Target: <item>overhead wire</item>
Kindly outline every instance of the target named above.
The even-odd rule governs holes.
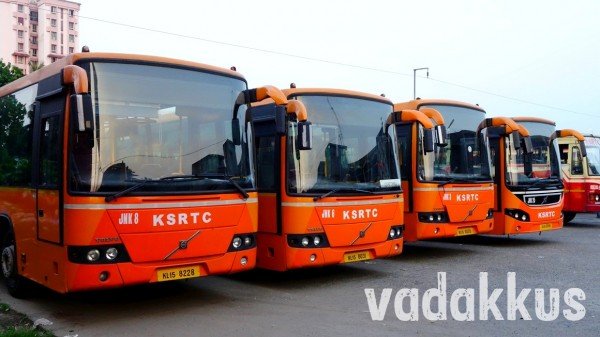
[[[254,47],[247,45],[222,41],[186,34],[172,32],[114,21],[76,14],[77,17],[88,20],[155,33],[173,36],[226,46],[293,58],[323,63],[376,72],[398,75],[406,77],[414,77],[411,74],[387,69],[348,63],[301,55],[285,52],[262,48]],[[431,77],[416,76],[421,78],[426,79],[443,84],[460,88],[512,101],[541,107],[549,109],[572,113],[590,117],[600,118],[600,115],[592,114],[563,108],[514,97],[509,96],[448,81]]]

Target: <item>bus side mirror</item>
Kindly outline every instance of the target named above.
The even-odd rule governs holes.
[[[74,94],[70,96],[71,110],[71,114],[76,120],[79,132],[84,132],[92,130],[93,126],[93,111],[92,102],[90,94]]]
[[[312,149],[312,136],[311,123],[308,121],[300,121],[298,123],[297,148],[300,150],[308,150]]]
[[[583,157],[587,157],[587,153],[585,143],[584,141],[579,141],[581,153],[582,158]]]
[[[510,137],[512,137],[512,142],[515,149],[517,150],[521,148],[521,138],[520,134],[516,131],[511,133]]]
[[[435,126],[436,140],[437,140],[436,145],[437,145],[441,147],[445,147],[447,144],[447,131],[445,125],[437,125]]]
[[[527,137],[523,137],[524,148],[524,152],[527,154],[529,154],[533,153],[533,147],[531,138],[529,136]]]
[[[424,131],[423,144],[425,153],[433,152],[434,150],[434,131],[431,129],[425,129]]]
[[[242,144],[241,135],[241,133],[239,119],[236,117],[232,119],[232,139],[233,145],[238,146]]]

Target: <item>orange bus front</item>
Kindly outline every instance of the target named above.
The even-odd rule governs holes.
[[[258,267],[281,271],[289,269],[352,262],[390,256],[402,253],[403,229],[402,198],[393,142],[394,128],[385,123],[392,110],[391,102],[378,96],[326,89],[294,89],[286,91],[288,98],[305,104],[312,126],[312,148],[303,150],[298,145],[302,135],[298,133],[297,121],[287,120],[286,135],[256,134],[259,199]]]

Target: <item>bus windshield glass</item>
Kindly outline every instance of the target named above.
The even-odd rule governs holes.
[[[425,153],[423,149],[422,132],[419,136],[418,167],[417,171],[419,180],[435,182],[478,182],[491,180],[489,153],[490,153],[487,137],[477,137],[476,132],[478,126],[485,117],[485,113],[481,110],[472,109],[467,107],[444,105],[427,105],[422,107],[437,109],[443,116],[447,130],[447,145],[443,146],[435,145],[433,152]]]
[[[92,62],[82,65],[89,69],[90,87],[94,118],[92,130],[79,133],[76,118],[72,119],[69,159],[69,186],[73,192],[102,193],[115,193],[135,186],[134,194],[192,193],[236,190],[236,184],[244,188],[254,188],[254,182],[251,159],[248,150],[252,138],[245,124],[246,106],[241,106],[237,113],[237,119],[233,119],[236,98],[248,86],[242,79],[195,70],[147,64]],[[239,128],[241,141],[234,143],[233,133]]]
[[[524,147],[522,143],[519,149],[515,149],[513,137],[509,136],[505,138],[506,156],[506,183],[511,186],[528,185],[537,184],[542,181],[555,182],[560,182],[560,170],[558,158],[558,151],[557,142],[550,143],[550,138],[555,131],[555,127],[549,124],[536,122],[518,122],[522,125],[529,131],[533,147],[532,154],[524,154]]]
[[[588,175],[593,176],[600,176],[600,138],[596,137],[585,137],[585,143],[587,154],[588,171]]]
[[[316,95],[301,95],[296,98],[306,106],[312,124],[313,144],[311,150],[298,150],[296,146],[297,138],[297,123],[293,122],[289,123],[289,132],[287,142],[287,178],[288,190],[292,193],[322,194],[327,193],[373,193],[400,190],[399,172],[396,159],[395,128],[385,124],[393,109],[391,104],[357,97]]]

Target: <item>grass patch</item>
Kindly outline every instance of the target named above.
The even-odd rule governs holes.
[[[33,329],[33,322],[25,315],[12,310],[6,303],[0,303],[0,337],[54,337],[54,335],[40,327]]]

